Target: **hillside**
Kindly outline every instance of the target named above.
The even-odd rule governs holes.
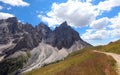
[[[120,40],[114,42],[110,42],[108,45],[102,46],[98,46],[94,47],[95,50],[104,51],[105,52],[109,52],[113,53],[120,54]]]
[[[72,53],[71,54],[70,53],[68,57],[63,60],[65,61],[58,61],[58,62],[47,65],[39,69],[36,69],[30,72],[22,74],[25,75],[119,75],[116,73],[117,67],[117,62],[115,60],[114,56],[108,53],[113,53],[120,54],[120,40],[114,42],[113,42],[112,42],[107,45],[103,46],[89,47],[83,49]],[[98,50],[98,52],[93,51],[95,50]]]
[[[110,56],[108,56],[102,53],[97,53],[90,50],[86,50],[84,49],[73,53],[67,57],[64,61],[60,61],[56,63],[51,64],[47,66],[42,67],[44,68],[34,70],[30,72],[23,74],[24,75],[117,75],[116,71],[115,67],[116,69],[116,61]]]

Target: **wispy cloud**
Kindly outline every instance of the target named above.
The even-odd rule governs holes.
[[[10,17],[14,17],[14,15],[9,13],[0,12],[0,19],[6,19]]]
[[[105,11],[109,11],[113,8],[119,6],[120,6],[120,0],[107,0],[100,2],[97,6],[98,9]]]
[[[96,29],[102,29],[106,28],[107,24],[108,26],[109,20],[107,17],[104,17],[97,20],[94,20],[90,25],[91,28]]]
[[[30,4],[22,0],[0,0],[0,2],[2,2],[8,4],[12,6],[24,6],[22,7],[26,6],[29,6]]]
[[[118,13],[118,15],[112,18],[110,18],[104,17],[99,19],[95,21],[93,21],[93,23],[91,25],[91,29],[87,29],[85,33],[83,35],[82,33],[82,38],[88,42],[92,43],[92,44],[96,45],[96,43],[93,43],[100,40],[102,41],[106,41],[108,39],[112,41],[120,39],[120,20],[119,22],[120,18],[120,13]],[[89,41],[92,40],[92,42]]]

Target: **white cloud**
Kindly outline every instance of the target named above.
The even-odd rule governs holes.
[[[106,27],[109,22],[109,19],[106,17],[102,17],[104,18],[101,18],[92,22],[90,25],[91,28],[96,29],[102,29]]]
[[[86,2],[92,2],[92,0],[86,0]]]
[[[90,43],[94,45],[100,45],[100,41],[100,40],[103,41],[105,41],[101,43],[102,44],[107,44],[108,42],[113,40],[114,39],[120,39],[120,20],[119,22],[120,18],[120,13],[118,13],[118,15],[112,18],[103,17],[98,19],[98,20],[91,21],[93,22],[90,24],[90,28],[93,28],[91,29],[87,29],[87,31],[82,35],[82,39],[83,39]],[[103,12],[107,11],[111,11],[112,9],[113,8],[119,6],[120,6],[120,0],[106,0],[102,2],[101,2],[97,5],[96,6],[97,10],[99,11],[99,15],[98,16],[102,14]],[[112,29],[109,29],[110,27]],[[108,26],[109,28],[107,28]]]
[[[39,19],[40,18],[42,17],[42,21],[47,22],[50,28],[51,27],[53,26],[54,28],[55,24],[59,24],[57,20],[58,19],[46,17],[41,15],[38,15]]]
[[[120,6],[120,0],[106,0],[101,2],[97,5],[98,10],[99,9],[105,11],[109,11],[114,7]]]
[[[0,0],[0,2],[1,2],[14,6],[29,6],[30,4],[26,2],[25,2],[22,0]]]
[[[104,29],[100,30],[88,29],[85,34],[84,34],[80,37],[87,42],[95,46],[100,45],[105,45],[109,43],[109,42],[113,40],[111,38],[110,35],[111,37],[111,32],[108,30]]]
[[[2,8],[4,7],[0,6],[0,10],[4,9]]]
[[[87,31],[82,35],[82,39],[83,39],[90,43],[94,45],[99,45],[101,44],[97,42],[100,42],[100,40],[105,42],[100,43],[102,44],[107,44],[108,42],[120,39],[120,20],[119,22],[120,18],[120,13],[118,13],[118,15],[112,18],[106,18],[106,17],[99,19],[95,21],[93,21],[93,22],[90,26],[92,29],[85,30]],[[110,23],[108,23],[109,20]],[[109,24],[111,25],[108,25]],[[104,26],[101,26],[102,25]]]
[[[14,15],[8,13],[0,12],[0,19],[6,19],[10,17],[14,17]]]
[[[96,8],[89,3],[85,2],[83,3],[78,0],[79,1],[75,0],[69,0],[65,3],[57,4],[58,3],[53,3],[51,11],[47,13],[47,16],[42,16],[41,19],[46,22],[48,22],[49,25],[52,26],[56,24],[59,24],[64,21],[67,21],[69,25],[74,25],[80,27],[85,26],[89,24],[95,19],[98,14],[97,10],[95,10]]]
[[[118,38],[119,37],[120,39],[120,28],[118,29],[114,29],[110,31],[111,33],[111,37],[114,38]]]
[[[111,25],[109,25],[109,28],[111,28],[110,33],[111,31],[111,37],[114,38],[120,38],[120,13],[119,11],[118,15],[110,19],[111,23]]]
[[[92,5],[92,3],[90,3],[94,0],[69,0],[65,3],[59,3],[61,4],[53,3],[53,4],[51,8],[51,12],[50,10],[47,14],[47,16],[42,16],[40,17],[42,21],[47,22],[48,22],[49,26],[54,26],[55,24],[59,24],[63,22],[63,21],[67,21],[69,25],[73,26],[82,27],[88,25],[90,25],[90,27],[98,29],[104,28],[104,25],[105,27],[108,21],[108,20],[109,19],[105,18],[99,20],[95,20],[97,16],[101,15],[102,13],[106,11],[110,11],[113,7],[120,6],[120,0],[106,0],[98,3],[98,5]]]
[[[119,11],[118,16],[114,16],[116,17],[110,19],[111,23],[113,24],[108,27],[117,29],[119,28],[120,30],[120,13]]]
[[[92,30],[87,30],[87,32],[81,36],[84,40],[88,41],[89,40],[103,40],[108,38],[109,36],[109,31],[102,29],[104,30],[101,30],[95,31],[91,29]]]

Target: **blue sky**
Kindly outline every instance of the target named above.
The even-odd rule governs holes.
[[[116,40],[120,39],[120,0],[0,0],[0,19],[7,19],[5,18],[16,16],[21,22],[25,23],[27,22],[35,26],[37,25],[42,21],[48,25],[49,27],[54,28],[62,23],[62,22],[67,21],[67,23],[80,33],[81,38],[86,41],[93,45],[103,45],[108,43],[112,41],[116,41]]]

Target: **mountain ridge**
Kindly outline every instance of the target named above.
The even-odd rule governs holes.
[[[22,24],[20,21],[19,23],[16,17],[12,17],[14,18],[9,18],[4,20],[0,20],[1,24],[0,22],[0,51],[1,59],[3,56],[3,60],[1,60],[1,63],[5,62],[3,65],[7,65],[5,64],[9,59],[13,60],[18,58],[19,60],[16,61],[16,63],[14,63],[13,67],[14,71],[10,71],[12,70],[8,68],[10,67],[8,64],[9,67],[4,69],[4,71],[2,70],[0,70],[0,73],[3,74],[5,73],[7,75],[8,73],[9,72],[5,72],[9,69],[10,73],[16,73],[20,68],[20,72],[25,72],[30,71],[33,69],[39,68],[46,64],[47,64],[60,60],[64,59],[68,54],[75,51],[91,45],[82,40],[77,32],[69,26],[68,25],[66,21],[61,24],[60,26],[55,28],[55,30],[51,30],[48,26],[41,22],[40,24],[35,27],[34,28],[31,24],[25,23],[27,24]],[[17,69],[15,69],[16,67],[15,65],[19,62],[21,62],[22,67],[22,69],[20,65]],[[10,61],[9,64],[13,64],[13,61]],[[24,59],[23,57],[24,55]],[[22,61],[23,60],[25,61]]]

